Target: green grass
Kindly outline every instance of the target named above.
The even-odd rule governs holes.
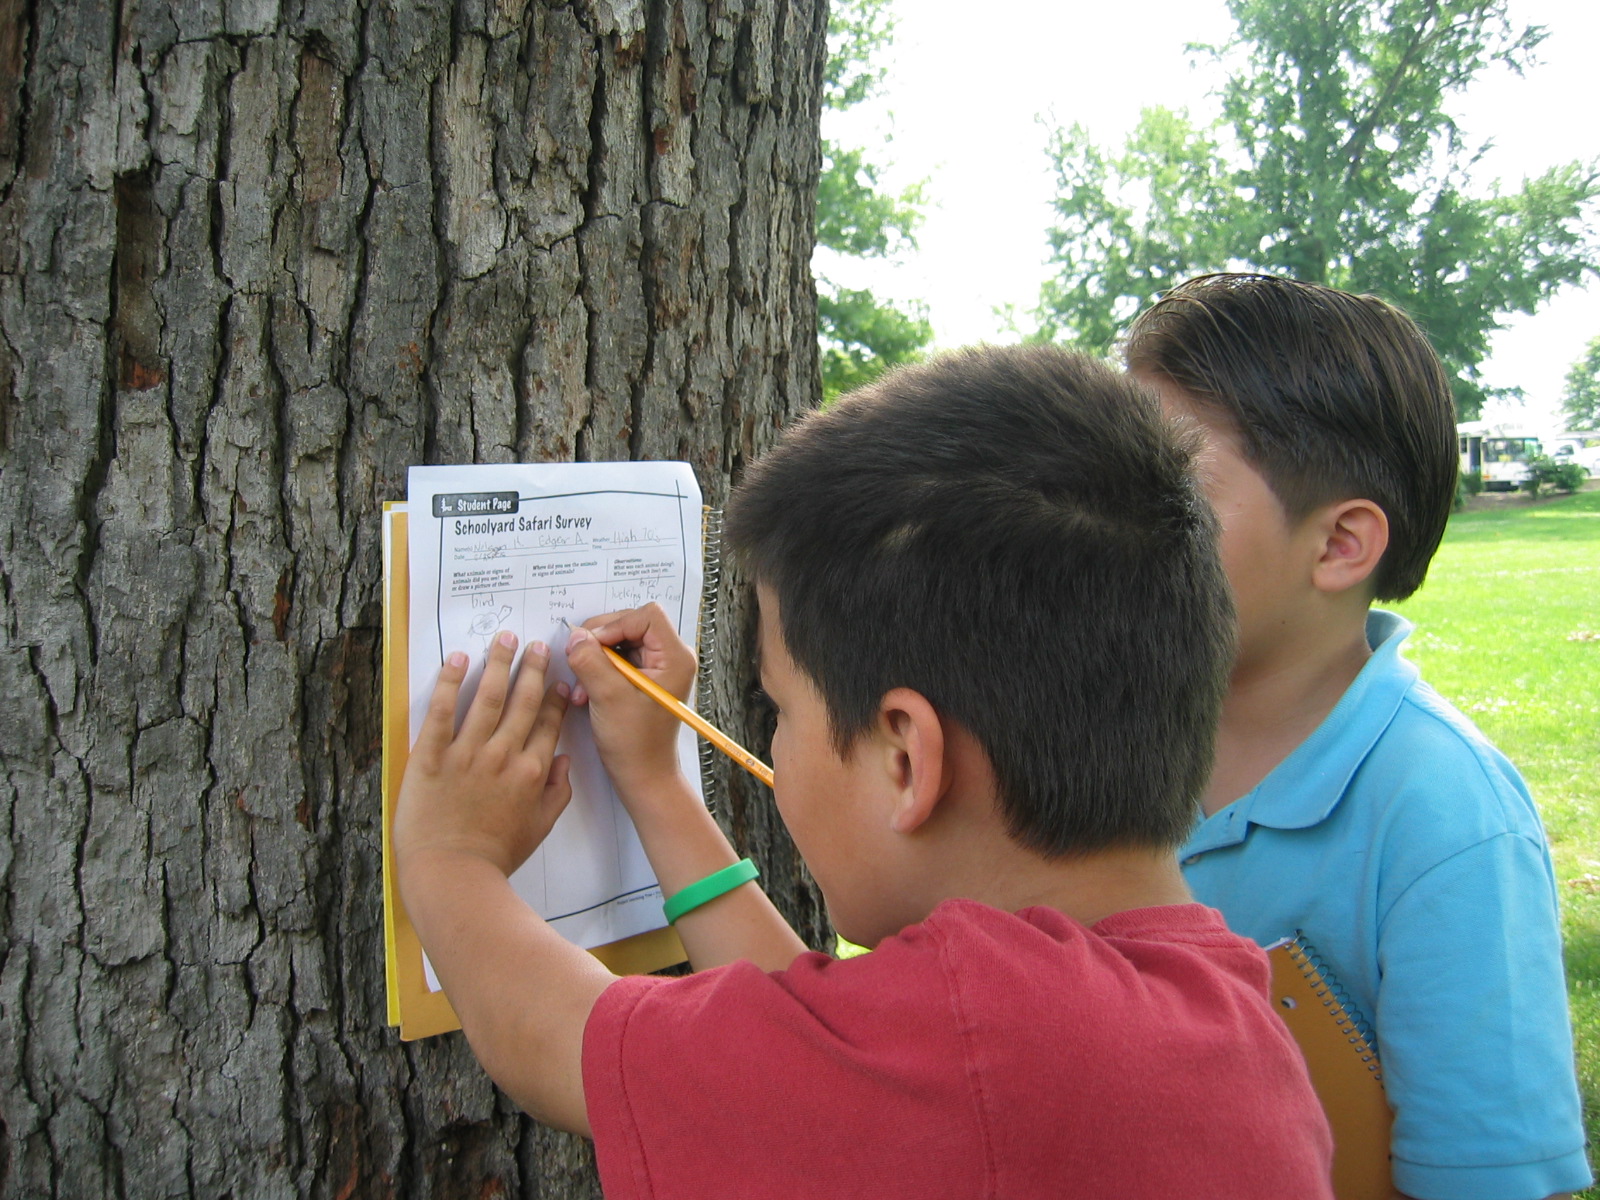
[[[1600,1145],[1600,506],[1600,492],[1591,491],[1537,505],[1504,507],[1455,515],[1421,592],[1397,608],[1418,626],[1407,647],[1427,681],[1465,712],[1521,770],[1542,812],[1551,843],[1563,906],[1563,932],[1579,1074],[1589,1140]],[[1600,1185],[1580,1195],[1600,1200]]]

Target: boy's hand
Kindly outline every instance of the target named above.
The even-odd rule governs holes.
[[[579,682],[571,697],[573,704],[589,704],[594,738],[609,776],[625,800],[639,789],[676,776],[680,769],[677,754],[679,722],[625,678],[601,649],[601,645],[618,648],[627,643],[626,655],[651,679],[682,701],[687,698],[695,673],[695,657],[676,633],[663,609],[654,602],[642,608],[595,617],[572,631],[566,657]]]
[[[442,668],[418,739],[411,752],[399,795],[394,822],[394,850],[403,878],[405,861],[436,853],[466,853],[484,859],[509,876],[541,843],[571,798],[567,758],[553,755],[567,701],[565,684],[543,689],[550,651],[540,642],[528,646],[514,687],[508,681],[517,638],[506,630],[493,643],[478,688],[459,732],[453,731],[458,695],[468,667],[466,654],[452,654]]]
[[[594,1002],[615,977],[591,955],[562,938],[514,893],[507,878],[542,841],[571,797],[567,758],[553,756],[567,701],[565,685],[544,689],[549,649],[538,642],[528,646],[515,686],[508,681],[517,638],[503,631],[490,649],[482,678],[459,732],[453,731],[458,699],[468,663],[465,654],[454,654],[444,663],[400,789],[393,829],[394,855],[403,902],[477,1057],[491,1075],[527,1112],[560,1129],[590,1133],[582,1081],[581,1038]]]

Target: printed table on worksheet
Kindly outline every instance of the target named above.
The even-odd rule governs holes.
[[[659,603],[685,638],[693,642],[702,588],[701,498],[687,464],[653,462],[412,468],[408,495],[412,599],[411,737],[415,740],[443,657],[464,650],[472,662],[463,699],[463,712],[495,636],[509,628],[522,648],[536,639],[553,647],[549,682],[574,679],[565,661],[566,626],[603,613]],[[557,751],[571,755],[574,798],[545,843],[511,880],[520,895],[568,939],[588,948],[662,926],[660,891],[632,825],[601,768],[584,709],[571,709]],[[683,730],[679,760],[696,762],[693,734]],[[698,789],[698,770],[684,772]]]

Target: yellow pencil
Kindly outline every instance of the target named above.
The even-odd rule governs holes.
[[[678,719],[687,725],[759,780],[769,787],[773,787],[773,773],[772,769],[643,673],[612,647],[601,644],[602,648],[623,675],[640,690]],[[563,620],[571,629],[571,623]]]

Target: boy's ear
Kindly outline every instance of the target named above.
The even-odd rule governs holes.
[[[1312,583],[1320,591],[1327,593],[1345,592],[1370,580],[1388,544],[1389,533],[1387,516],[1377,504],[1367,499],[1356,498],[1327,505],[1316,514],[1321,541],[1321,552],[1313,568]]]
[[[878,745],[892,797],[890,827],[895,833],[910,834],[922,826],[933,814],[948,786],[945,729],[937,710],[920,692],[903,687],[890,690],[880,701],[877,722]]]

